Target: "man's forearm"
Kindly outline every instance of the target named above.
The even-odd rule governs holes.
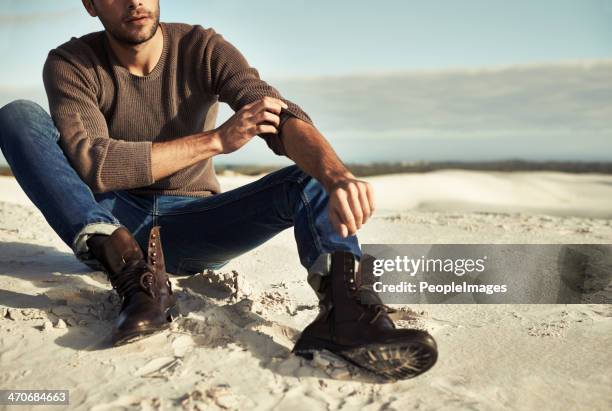
[[[320,182],[329,193],[331,187],[338,181],[349,178],[354,178],[354,176],[346,167],[339,158],[329,143],[319,131],[313,126],[303,121],[296,118],[291,118],[284,123],[282,131],[283,137],[283,143],[287,154],[300,168]]]
[[[153,143],[151,153],[151,168],[153,179],[156,181],[173,174],[181,170],[198,162],[214,156],[221,152],[221,146],[216,131],[210,131],[191,135],[164,142]]]

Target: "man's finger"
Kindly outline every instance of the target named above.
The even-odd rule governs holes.
[[[375,208],[375,200],[373,187],[369,184],[366,184],[367,195],[370,208],[370,215],[374,214]]]
[[[347,198],[340,198],[339,206],[338,211],[340,222],[346,225],[348,229],[350,235],[355,234],[357,230],[355,220],[353,215]]]
[[[340,227],[341,223],[340,224],[339,219],[334,211],[330,208],[329,207],[328,214],[330,223],[333,229],[340,235],[342,235],[342,231]]]
[[[348,191],[348,202],[354,219],[356,230],[360,229],[362,225],[363,219],[363,214],[359,198],[358,188],[354,184]]]
[[[266,103],[275,104],[279,104],[282,108],[287,109],[288,107],[288,105],[281,99],[273,97],[269,97],[267,96],[263,98],[265,104]]]
[[[365,186],[364,186],[359,189],[359,198],[361,206],[362,212],[363,210],[362,225],[363,223],[364,225],[371,215],[370,203],[369,202],[367,194],[367,190]]]
[[[247,111],[251,109],[256,105],[259,104],[260,100],[256,100],[243,106],[242,109],[242,110]]]
[[[343,239],[344,238],[348,237],[349,233],[349,231],[348,227],[344,224],[340,223],[340,235]]]
[[[280,118],[279,116],[268,111],[261,111],[257,116],[256,123],[261,123],[266,122],[271,123],[275,126],[278,127],[280,124]]]
[[[270,133],[273,134],[277,134],[279,130],[275,126],[267,124],[259,124],[256,126],[256,130],[255,134],[266,134]]]
[[[281,110],[288,107],[283,101],[275,98],[269,97],[265,97],[259,101],[259,104],[255,107],[259,111],[268,111],[272,112],[276,114],[280,114]]]
[[[330,223],[334,229],[342,238],[346,238],[348,236],[349,232],[348,227],[340,221],[340,217],[338,215],[334,210],[330,209],[329,214]]]

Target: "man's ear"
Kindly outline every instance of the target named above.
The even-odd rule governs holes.
[[[97,13],[93,4],[93,1],[95,0],[82,0],[83,5],[86,9],[89,15],[93,17],[97,17]]]

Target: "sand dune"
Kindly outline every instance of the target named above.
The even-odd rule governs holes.
[[[92,272],[76,261],[11,178],[0,178],[0,388],[70,389],[71,408],[98,410],[137,409],[244,409],[483,410],[602,410],[610,408],[612,325],[612,308],[608,305],[426,305],[403,307],[397,317],[399,326],[425,328],[437,339],[440,349],[439,363],[429,372],[413,380],[384,384],[325,354],[308,363],[290,354],[290,350],[301,329],[316,315],[315,296],[307,286],[305,273],[298,260],[291,230],[286,230],[261,247],[234,260],[219,272],[173,279],[179,290],[183,315],[168,332],[117,349],[108,349],[108,334],[117,309],[117,299],[101,272]],[[375,187],[378,203],[377,215],[359,232],[361,243],[513,243],[609,243],[612,238],[612,176],[553,173],[492,173],[449,170],[424,174],[392,175],[368,179]],[[225,191],[256,178],[233,176],[220,178]],[[237,287],[223,275],[239,277]]]

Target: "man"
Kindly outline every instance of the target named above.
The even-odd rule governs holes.
[[[18,182],[58,235],[72,248],[79,259],[94,268],[102,268],[122,299],[121,311],[113,332],[113,343],[121,344],[167,328],[177,303],[166,270],[175,274],[193,274],[207,268],[218,269],[235,257],[259,245],[293,225],[301,263],[309,271],[309,281],[320,299],[321,314],[303,332],[293,352],[310,359],[316,350],[329,350],[361,367],[390,378],[409,378],[429,369],[437,359],[435,340],[424,331],[396,329],[380,299],[371,289],[366,270],[358,269],[362,254],[355,234],[376,209],[371,185],[351,175],[303,110],[261,79],[236,48],[211,29],[183,24],[159,23],[159,0],[82,0],[88,14],[101,20],[105,30],[73,39],[50,52],[42,72],[52,118],[38,106],[28,101],[15,101],[0,110],[0,146]],[[222,193],[214,172],[212,157],[238,150],[256,135],[260,135],[275,154],[287,156],[296,163],[242,187]],[[220,127],[213,128],[219,101],[228,103],[236,113]],[[162,255],[159,226],[163,227],[167,256]]]

